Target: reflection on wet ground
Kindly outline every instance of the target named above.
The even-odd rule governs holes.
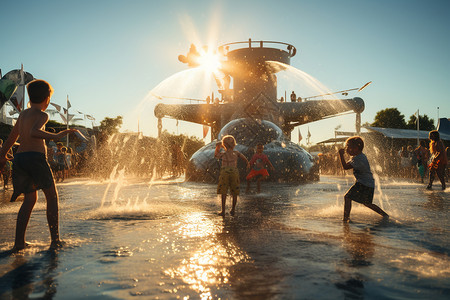
[[[9,203],[5,193],[0,205],[0,299],[28,298],[61,299],[93,298],[98,299],[177,299],[334,299],[339,298],[362,299],[423,298],[446,299],[450,291],[449,192],[425,191],[423,185],[407,182],[383,181],[373,200],[393,217],[385,222],[376,214],[356,203],[353,207],[350,224],[342,224],[343,204],[342,196],[354,180],[350,177],[322,177],[320,182],[300,185],[264,184],[262,194],[240,195],[236,217],[227,215],[223,218],[215,215],[220,205],[214,185],[174,181],[146,182],[135,179],[121,179],[121,182],[102,183],[76,179],[58,186],[61,202],[61,233],[68,245],[57,251],[48,251],[49,237],[45,215],[45,202],[41,194],[29,225],[26,237],[34,246],[13,255],[6,251],[13,246],[15,219],[20,203]]]

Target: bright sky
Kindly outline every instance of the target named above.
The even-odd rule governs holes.
[[[251,40],[272,40],[293,44],[299,52],[291,61],[291,65],[313,76],[333,91],[360,87],[370,80],[374,83],[358,94],[349,94],[364,98],[366,109],[362,115],[362,122],[372,122],[377,111],[396,106],[407,120],[417,110],[436,120],[439,111],[439,117],[450,117],[450,0],[390,0],[368,1],[363,0],[271,1],[260,0],[248,1],[225,0],[221,1],[127,1],[123,0],[31,1],[3,0],[0,13],[2,28],[0,52],[0,65],[3,75],[23,63],[26,71],[51,83],[56,91],[51,101],[64,106],[67,94],[74,109],[94,116],[98,123],[105,117],[123,116],[136,109],[143,100],[148,98],[149,92],[165,79],[188,68],[177,60],[178,54],[186,54],[191,43],[220,45],[225,43]],[[312,144],[334,136],[334,128],[341,125],[340,130],[354,130],[354,114],[300,126],[303,138],[310,129]],[[201,126],[189,130],[189,134],[201,135]],[[157,128],[143,128],[146,134],[156,135]],[[149,118],[154,118],[153,110],[140,111]],[[137,124],[127,124],[126,128],[137,130]],[[180,123],[179,132],[191,127]],[[298,96],[313,96],[296,91]]]

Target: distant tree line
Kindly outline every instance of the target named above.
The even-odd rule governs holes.
[[[377,112],[374,118],[374,122],[370,124],[364,124],[369,126],[386,128],[405,129],[417,129],[417,116],[414,114],[410,116],[407,122],[405,120],[405,116],[396,108],[387,108]],[[435,130],[434,121],[425,114],[423,115],[419,115],[419,129],[428,131]]]

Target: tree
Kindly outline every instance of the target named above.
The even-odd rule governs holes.
[[[397,108],[388,108],[377,112],[377,113],[374,119],[374,121],[371,125],[375,127],[389,128],[406,129],[406,124],[404,115],[403,115],[399,112]]]
[[[100,126],[99,129],[102,134],[110,135],[119,132],[119,130],[123,123],[122,116],[118,116],[115,118],[104,117],[106,118],[100,122]]]
[[[67,128],[67,126],[66,125],[53,120],[49,120],[46,124],[46,129],[50,128],[54,128],[56,133]]]
[[[419,115],[419,129],[428,131],[435,130],[434,124],[434,120],[430,118],[425,114],[424,116]],[[417,118],[415,114],[411,115],[407,124],[407,128],[410,129],[417,129],[417,125],[416,120]]]

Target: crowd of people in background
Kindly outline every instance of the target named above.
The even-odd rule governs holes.
[[[177,136],[166,133],[161,139],[133,136],[118,134],[106,137],[99,136],[97,143],[92,143],[83,151],[77,152],[74,147],[67,147],[66,143],[61,142],[47,141],[47,159],[54,176],[56,182],[62,182],[74,176],[84,176],[99,179],[108,179],[114,171],[124,170],[126,175],[155,179],[169,177],[174,178],[182,176],[185,172],[186,164],[189,156],[204,144],[201,140],[198,140],[181,135]],[[4,190],[12,189],[11,172],[13,165],[11,159],[1,171]],[[11,151],[10,158],[14,157],[13,151]],[[0,138],[0,147],[3,142]]]
[[[403,145],[395,147],[381,147],[372,145],[368,142],[367,155],[372,165],[372,171],[382,177],[394,177],[408,179],[424,183],[429,176],[433,157],[430,151],[430,143],[422,139],[418,146],[408,145]],[[340,162],[337,154],[338,145],[330,147],[325,147],[319,155],[320,170],[321,174],[336,175],[344,175],[345,173],[340,166]],[[448,164],[444,173],[448,181],[449,176],[449,169]],[[449,146],[444,150],[448,158],[449,153]]]
[[[119,134],[106,137],[99,137],[99,142],[81,152],[75,151],[72,147],[68,147],[61,142],[47,141],[47,155],[49,164],[53,172],[56,182],[62,182],[73,176],[85,176],[108,179],[115,170],[125,170],[127,175],[157,179],[165,176],[178,177],[184,174],[188,158],[199,148],[203,145],[201,141],[183,136],[172,136],[167,133],[162,139],[133,137]],[[429,178],[431,157],[429,142],[421,140],[419,146],[407,145],[398,145],[394,147],[383,147],[376,143],[367,142],[367,155],[372,164],[373,172],[382,177],[393,177],[402,178],[424,182]],[[343,175],[347,173],[341,168],[337,150],[340,145],[324,147],[319,155],[320,173],[326,175]],[[11,184],[11,171],[13,166],[10,160],[1,171],[4,190],[10,189]],[[444,173],[448,181],[449,175],[448,166]],[[449,155],[449,148],[447,147],[445,152]],[[12,150],[9,155],[13,156]]]

